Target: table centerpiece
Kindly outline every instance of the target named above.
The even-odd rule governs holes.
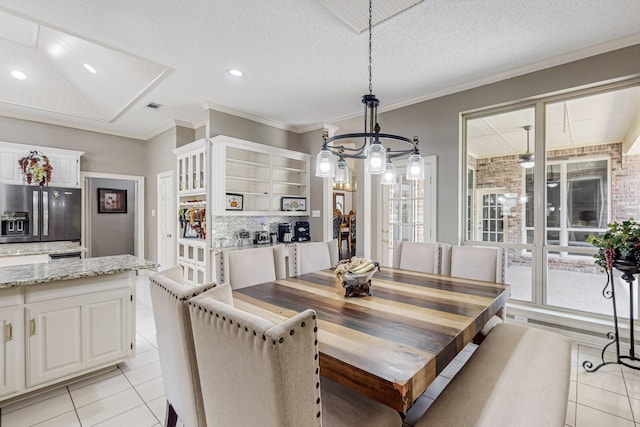
[[[365,295],[370,296],[370,292],[371,280],[373,276],[380,268],[379,263],[360,257],[353,257],[350,259],[345,259],[338,262],[335,269],[336,278],[342,282],[342,285],[345,289],[345,297]]]

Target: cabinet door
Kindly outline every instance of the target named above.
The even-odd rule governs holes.
[[[82,366],[82,310],[80,298],[69,298],[33,304],[27,310],[28,343],[27,354],[27,387],[32,386],[63,377],[81,370]]]
[[[32,304],[27,311],[29,334],[27,354],[28,362],[27,387],[58,379],[100,365],[106,365],[110,362],[119,362],[134,353],[133,336],[135,325],[132,319],[133,298],[128,288],[114,290]]]
[[[23,316],[23,307],[17,308],[13,307],[0,310],[0,338],[2,341],[0,348],[0,397],[17,391],[23,388],[24,358],[22,352],[24,345]]]
[[[21,156],[19,153],[7,150],[5,151],[0,150],[0,183],[13,184],[21,184],[25,183],[20,172],[18,161]]]
[[[128,289],[118,290],[100,293],[99,299],[95,301],[88,301],[83,306],[83,329],[84,333],[83,344],[86,364],[93,366],[123,359],[133,354],[133,344],[131,328],[132,307],[133,303],[131,294]]]
[[[51,182],[49,184],[50,186],[71,187],[75,188],[79,186],[80,165],[78,156],[69,156],[52,154],[48,156],[51,165],[53,169]]]

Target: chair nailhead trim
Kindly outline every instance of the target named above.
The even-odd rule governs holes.
[[[318,397],[316,401],[316,404],[319,404],[320,402],[320,398]]]
[[[302,322],[301,325],[301,327],[305,327],[306,326],[305,322]]]
[[[316,388],[319,388],[320,386],[320,382],[317,382],[316,384]]]
[[[279,343],[283,343],[284,342],[284,338],[282,336],[279,340]]]
[[[292,329],[290,332],[290,335],[294,335],[295,333],[296,332]]]
[[[317,418],[320,418],[321,414],[319,411],[317,414]]]

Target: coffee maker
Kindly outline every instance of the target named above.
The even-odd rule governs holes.
[[[287,243],[291,242],[292,238],[291,228],[291,224],[287,223],[279,223],[278,226],[278,241],[283,243]]]
[[[309,222],[296,222],[294,229],[294,241],[300,242],[305,241],[310,241],[310,233]]]

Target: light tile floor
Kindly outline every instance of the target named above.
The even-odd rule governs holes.
[[[140,275],[137,284],[137,356],[95,377],[83,380],[0,408],[0,427],[7,427],[86,427],[90,426],[109,427],[154,427],[163,425],[165,410],[165,399],[155,339],[155,331],[147,277]],[[577,343],[572,348],[572,367],[566,426],[577,427],[627,426],[640,427],[640,372],[617,365],[608,365],[594,373],[586,373],[582,367],[583,360],[598,362],[601,350]],[[442,373],[417,403],[427,408],[472,354],[475,349],[474,345],[468,345]]]

